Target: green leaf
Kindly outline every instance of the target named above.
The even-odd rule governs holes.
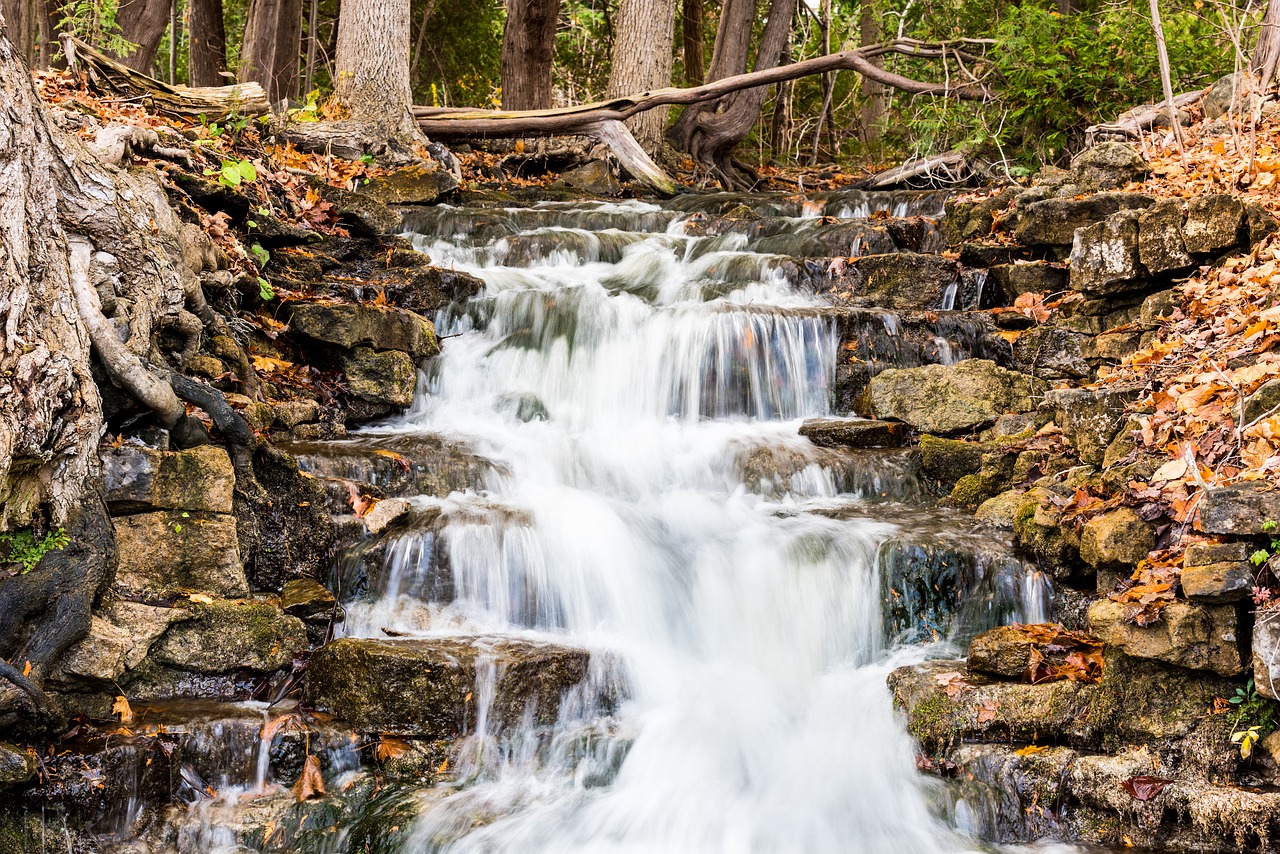
[[[253,243],[250,248],[250,252],[258,263],[260,267],[265,267],[269,262],[271,257],[270,252],[257,243]]]
[[[244,181],[249,182],[256,180],[257,176],[256,169],[250,160],[244,160],[237,163],[237,168],[240,175]]]
[[[219,176],[220,181],[230,187],[238,187],[242,182],[242,177],[238,165],[234,162],[228,162],[223,164]]]
[[[1270,558],[1270,554],[1266,549],[1261,549],[1256,551],[1250,556],[1250,560],[1253,565],[1259,566],[1266,562]]]
[[[273,287],[265,278],[259,277],[257,280],[259,287],[259,295],[262,301],[268,302],[275,298],[275,293]]]

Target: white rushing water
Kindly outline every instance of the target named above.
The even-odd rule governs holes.
[[[451,336],[408,416],[378,432],[428,432],[462,440],[501,465],[483,490],[418,501],[441,508],[439,520],[389,548],[384,597],[349,606],[346,634],[510,634],[591,649],[594,681],[564,701],[556,727],[499,729],[483,716],[493,679],[482,666],[476,692],[481,718],[456,774],[462,785],[426,792],[405,851],[512,852],[798,852],[958,852],[976,845],[934,815],[929,786],[915,770],[912,745],[892,710],[884,679],[892,666],[924,653],[887,647],[876,556],[880,544],[909,524],[910,516],[813,513],[849,502],[797,429],[802,418],[827,415],[837,356],[837,330],[816,299],[796,292],[736,236],[694,239],[659,208],[632,203],[599,206],[529,229],[470,238],[464,223],[448,241],[417,238],[436,263],[474,272],[487,287],[469,306],[440,318],[440,334]],[[758,448],[798,461],[771,498],[749,485],[750,454]],[[592,218],[619,228],[622,239],[591,231]],[[501,266],[518,245],[525,247],[517,267]]]

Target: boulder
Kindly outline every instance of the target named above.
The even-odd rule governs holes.
[[[1145,271],[1140,261],[1138,237],[1139,232],[1138,221],[1140,214],[1137,210],[1123,210],[1098,223],[1079,228],[1075,233],[1070,256],[1071,266],[1070,283],[1072,289],[1095,294],[1121,293],[1141,287]]]
[[[235,480],[234,470],[227,452],[215,445],[204,445],[183,451],[169,452],[133,445],[124,445],[102,452],[103,476],[109,508],[116,514],[155,510],[179,510],[214,513],[231,513]]]
[[[1247,95],[1255,86],[1248,71],[1242,71],[1224,76],[1216,81],[1200,101],[1200,105],[1203,119],[1207,121],[1217,120],[1231,112],[1239,112],[1249,103],[1256,101],[1257,95]]]
[[[851,259],[838,287],[849,287],[853,299],[896,310],[931,309],[942,308],[947,289],[958,281],[959,267],[956,261],[934,254],[907,252],[896,252],[887,254],[865,255]]]
[[[1005,369],[988,360],[968,359],[949,366],[936,365],[884,371],[872,378],[864,395],[865,405],[863,414],[876,418],[902,421],[923,432],[936,433],[955,433],[988,424],[1006,412],[1029,412],[1035,407],[1035,397],[1043,392],[1043,383],[1029,376]]]
[[[1252,666],[1256,690],[1265,697],[1280,700],[1280,610],[1268,609],[1259,612],[1253,628],[1252,639]]]
[[[24,748],[8,743],[0,742],[0,790],[25,783],[34,777],[39,767],[38,758],[34,751],[28,748]],[[24,850],[20,840],[16,840],[20,850]]]
[[[1192,253],[1211,253],[1231,248],[1239,243],[1245,226],[1245,212],[1243,203],[1235,196],[1223,194],[1195,197],[1188,203],[1186,221],[1184,227],[1184,240],[1187,250]]]
[[[1227,562],[1247,562],[1250,555],[1249,544],[1242,541],[1222,542],[1224,543],[1206,542],[1190,543],[1184,551],[1183,568],[1207,566]]]
[[[1012,530],[1014,526],[1014,521],[1017,511],[1023,500],[1023,492],[1016,490],[1009,490],[984,501],[977,509],[975,515],[978,520],[993,527]]]
[[[593,195],[604,196],[617,196],[621,191],[621,186],[606,161],[595,160],[561,173],[561,182],[568,186]]]
[[[1156,535],[1154,524],[1142,519],[1130,507],[1120,507],[1090,518],[1081,530],[1079,551],[1081,559],[1092,566],[1099,568],[1116,568],[1134,566],[1154,548]]]
[[[333,612],[336,601],[331,591],[315,579],[293,579],[285,583],[280,596],[280,608],[285,614],[305,620],[318,615],[327,616]]]
[[[433,325],[428,320],[408,310],[370,305],[295,302],[286,305],[290,334],[349,349],[361,346],[375,347],[380,350],[398,350],[416,358],[432,356],[440,351]]]
[[[1259,387],[1245,399],[1244,405],[1243,424],[1248,425],[1268,414],[1280,409],[1280,378],[1268,382]]]
[[[485,286],[482,280],[465,272],[430,266],[423,266],[416,269],[403,281],[392,280],[385,283],[384,290],[388,303],[394,306],[414,312],[425,317],[431,316],[444,305],[454,302],[462,302],[481,293]]]
[[[437,201],[441,196],[457,188],[458,180],[450,171],[431,161],[428,165],[416,165],[405,167],[386,175],[367,180],[359,191],[386,205],[401,205],[430,204]]]
[[[246,596],[249,588],[240,558],[236,518],[227,514],[160,511],[113,518],[113,522],[120,559],[113,588],[122,595],[160,598],[183,592],[196,592],[229,597]]]
[[[1280,229],[1280,220],[1260,204],[1254,201],[1245,202],[1246,227],[1249,245],[1251,248],[1268,236]]]
[[[1119,189],[1132,181],[1142,181],[1148,173],[1146,161],[1132,145],[1115,141],[1105,141],[1076,155],[1071,162],[1072,176],[1076,182],[1102,190]]]
[[[313,422],[319,420],[321,413],[321,407],[318,401],[305,398],[279,402],[274,407],[273,426],[285,430],[291,430],[301,424]]]
[[[308,186],[316,191],[321,198],[333,205],[338,213],[338,223],[348,229],[353,236],[374,238],[402,231],[404,223],[402,215],[381,202],[364,194],[333,186],[319,176],[309,176],[307,180]]]
[[[1091,368],[1083,353],[1090,342],[1087,334],[1053,325],[1041,325],[1022,333],[1013,344],[1013,364],[1019,371],[1045,380],[1082,379],[1091,376]]]
[[[1141,627],[1127,620],[1125,605],[1108,599],[1099,599],[1089,606],[1088,619],[1091,632],[1106,643],[1133,657],[1160,661],[1193,670],[1209,670],[1224,676],[1235,676],[1243,672],[1244,665],[1238,642],[1237,614],[1234,606],[1214,606],[1185,602],[1172,602],[1161,611],[1161,620],[1148,627]]]
[[[1191,600],[1212,604],[1222,604],[1243,601],[1248,598],[1255,584],[1254,573],[1248,562],[1222,562],[1196,566],[1185,566],[1181,574],[1181,584],[1184,595]]]
[[[340,355],[339,364],[346,376],[348,391],[355,397],[370,403],[396,407],[407,407],[412,404],[417,382],[417,370],[413,360],[408,353],[394,350],[376,351],[368,347],[357,347],[352,352]]]
[[[190,613],[184,609],[160,607],[125,601],[118,601],[104,606],[91,617],[88,635],[73,645],[60,657],[51,678],[63,685],[85,683],[97,688],[117,682],[126,671],[138,667],[151,649],[153,643],[174,623],[189,619]]]
[[[858,449],[869,448],[902,447],[909,439],[907,428],[902,423],[859,419],[808,419],[801,426],[798,432],[820,447],[837,448],[841,447]]]
[[[991,267],[988,272],[990,282],[1007,303],[1011,304],[1023,293],[1038,293],[1045,294],[1061,292],[1067,289],[1069,278],[1069,270],[1066,266],[1046,261],[1032,261],[1003,264]]]
[[[307,635],[302,620],[286,615],[272,604],[248,601],[215,601],[208,603],[186,603],[183,607],[190,612],[189,619],[172,626],[152,648],[149,658],[158,664],[203,674],[225,674],[243,670],[271,672],[287,666],[295,653],[308,649]]]
[[[1105,389],[1054,389],[1045,394],[1045,403],[1053,408],[1054,421],[1063,431],[1065,437],[1072,444],[1081,460],[1087,464],[1097,466],[1103,461],[1107,448],[1124,422],[1126,406],[1142,397],[1140,389]]]
[[[1052,246],[1063,247],[1072,245],[1076,229],[1099,223],[1119,211],[1144,208],[1154,203],[1152,197],[1130,193],[1099,193],[1085,198],[1050,198],[1030,203],[1020,209],[1016,232],[1019,242],[1032,246]]]
[[[1186,213],[1182,202],[1178,200],[1161,200],[1143,211],[1138,220],[1138,245],[1140,262],[1150,274],[1156,274],[1186,269],[1195,262],[1187,251],[1183,236]]]
[[[920,437],[921,463],[921,470],[932,478],[946,484],[953,484],[965,476],[975,474],[982,468],[983,456],[990,447],[983,443],[965,441],[960,439],[948,439],[926,434]]]
[[[1280,522],[1280,490],[1265,491],[1261,482],[1246,482],[1222,487],[1212,487],[1204,490],[1200,516],[1200,529],[1207,533],[1243,536],[1263,534],[1263,525],[1269,522]]]
[[[586,679],[590,657],[586,650],[554,644],[499,637],[386,640],[343,638],[314,652],[305,675],[305,701],[314,708],[341,718],[360,731],[408,735],[432,739],[445,739],[468,733],[474,727],[481,695],[477,679],[495,678],[489,721],[508,726],[519,722],[531,707],[534,720],[547,725],[555,721],[563,694]]]

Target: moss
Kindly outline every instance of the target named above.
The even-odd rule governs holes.
[[[944,694],[937,694],[927,698],[910,710],[908,724],[908,732],[930,753],[936,755],[942,753],[959,738],[959,728],[954,718],[955,706]]]
[[[988,449],[985,444],[955,439],[948,439],[926,434],[921,436],[920,443],[922,458],[922,468],[925,473],[946,484],[954,484],[965,476],[975,474],[981,469],[984,455]]]

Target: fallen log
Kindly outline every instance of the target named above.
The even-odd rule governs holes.
[[[958,151],[954,151],[913,160],[880,172],[852,184],[855,189],[883,189],[890,188],[917,178],[924,178],[932,183],[951,184],[958,183],[966,178],[968,174],[966,155]]]
[[[1100,138],[1113,137],[1132,138],[1149,129],[1158,121],[1169,116],[1169,101],[1164,101],[1154,105],[1143,105],[1132,109],[1123,114],[1113,122],[1094,125],[1086,129],[1086,145],[1091,146]],[[1173,98],[1173,108],[1178,109],[1198,103],[1208,91],[1207,88],[1181,94]]]

